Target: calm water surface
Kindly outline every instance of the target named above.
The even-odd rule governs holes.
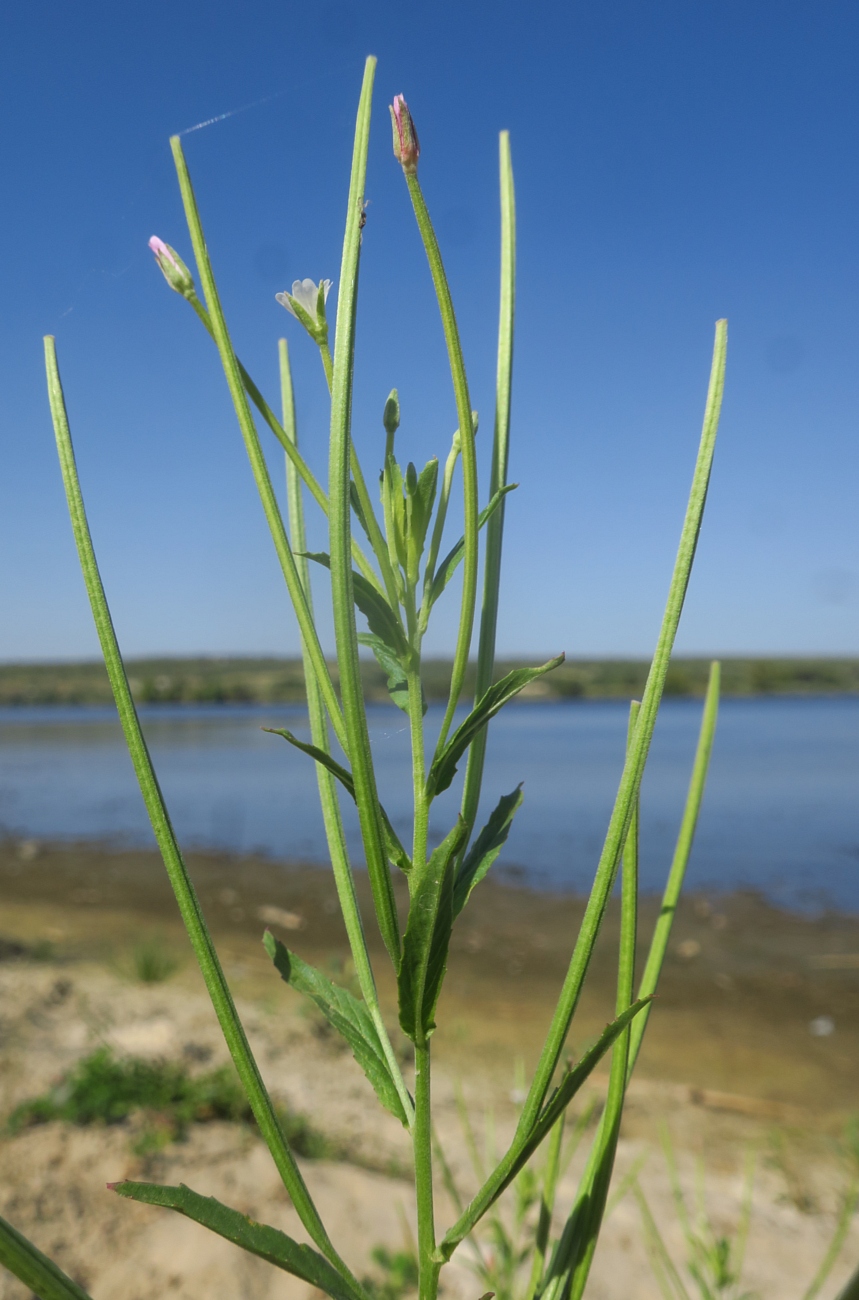
[[[727,700],[722,704],[710,778],[690,866],[690,885],[725,889],[751,885],[792,906],[815,908],[827,904],[859,912],[859,698]],[[144,727],[177,833],[185,844],[240,852],[261,850],[275,857],[325,862],[326,852],[312,762],[261,726],[285,726],[307,737],[304,710],[284,707],[208,708],[163,706],[142,711]],[[597,860],[623,758],[628,709],[620,702],[513,705],[491,724],[483,814],[523,779],[526,793],[499,867],[522,872],[533,885],[584,890]],[[41,838],[108,838],[134,844],[151,843],[151,834],[115,714],[101,709],[0,709],[0,834]],[[698,701],[670,700],[663,705],[642,791],[642,870],[645,889],[660,888],[671,855],[689,774],[702,707]],[[409,745],[404,716],[392,707],[376,706],[368,714],[383,801],[402,836],[409,831]],[[439,839],[454,814],[459,785],[437,802],[433,829]],[[356,861],[362,855],[352,806],[344,808]],[[432,708],[426,719],[431,732],[440,725],[441,710]]]

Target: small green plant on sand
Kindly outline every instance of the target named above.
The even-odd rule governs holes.
[[[627,1085],[640,1050],[670,933],[703,792],[716,718],[720,669],[711,670],[689,793],[661,909],[636,988],[639,792],[696,549],[712,466],[725,372],[726,322],[717,322],[703,426],[662,623],[641,700],[632,710],[625,763],[582,923],[511,1142],[451,1223],[438,1223],[432,1113],[432,1040],[453,927],[465,906],[480,907],[478,887],[502,850],[523,791],[493,792],[494,809],[481,829],[477,824],[489,723],[501,708],[563,659],[514,670],[496,680],[495,648],[505,511],[513,486],[508,480],[515,285],[515,202],[509,137],[500,136],[501,243],[497,381],[488,489],[477,484],[476,426],[457,321],[441,254],[418,176],[419,138],[402,95],[390,107],[394,147],[427,259],[449,363],[457,422],[440,461],[432,455],[421,469],[397,459],[400,406],[396,390],[379,399],[378,479],[372,493],[352,439],[353,382],[361,248],[373,235],[365,191],[375,59],[366,62],[357,113],[333,335],[328,320],[329,280],[298,280],[279,300],[314,344],[330,391],[328,489],[314,475],[299,450],[288,345],[280,339],[281,415],[276,414],[238,357],[227,325],[181,140],[170,140],[197,273],[161,238],[150,243],[166,282],[190,307],[215,343],[260,501],[300,631],[311,739],[276,733],[315,763],[328,848],[360,997],[341,987],[267,933],[265,947],[279,975],[310,1000],[345,1039],[383,1106],[402,1124],[412,1141],[419,1300],[435,1300],[444,1267],[550,1138],[597,1064],[610,1054],[610,1081],[573,1207],[533,1255],[533,1297],[578,1300],[584,1291],[606,1204]],[[139,721],[100,577],[77,472],[53,337],[45,340],[49,400],[74,536],[117,708],[154,832],[194,951],[247,1100],[310,1244],[299,1242],[187,1187],[128,1181],[115,1186],[120,1196],[178,1211],[338,1300],[368,1300],[358,1272],[337,1250],[337,1223],[324,1224],[256,1063],[172,826]],[[400,840],[386,812],[373,764],[359,654],[372,653],[385,674],[392,702],[405,713],[411,736],[413,827],[409,841]],[[609,898],[619,880],[622,900],[615,1018],[578,1059],[566,1061],[565,1049]],[[459,608],[449,692],[438,728],[426,731],[421,648],[434,609],[458,587]],[[82,1291],[8,1224],[0,1232],[0,1259],[40,1296],[81,1298]],[[410,1043],[410,1067],[404,1069],[382,1014],[365,931],[376,924],[397,983],[399,1027]],[[360,914],[341,813],[342,798],[355,802],[372,896],[373,916]],[[336,686],[320,642],[309,576],[311,563],[329,577],[338,670]],[[253,409],[286,456],[285,512],[271,476]],[[328,523],[328,549],[308,554],[304,513],[307,494]],[[441,828],[436,798],[452,786],[462,768],[458,816]],[[461,493],[463,529],[452,545],[444,537],[453,493]],[[409,895],[404,925],[396,906],[391,871],[403,873]],[[466,669],[476,640],[474,702],[462,700]]]
[[[150,984],[166,982],[177,970],[180,963],[159,935],[150,935],[140,940],[134,947],[132,953],[132,965],[135,978],[142,983]]]
[[[7,1120],[7,1130],[13,1135],[33,1126],[58,1120],[77,1125],[118,1124],[137,1117],[143,1121],[132,1146],[138,1154],[149,1154],[186,1136],[190,1125],[220,1120],[253,1124],[253,1114],[235,1069],[230,1064],[193,1076],[182,1063],[147,1060],[133,1057],[116,1058],[108,1047],[102,1047],[82,1060],[45,1094],[17,1105]],[[331,1144],[302,1117],[280,1109],[279,1120],[295,1152],[308,1158],[321,1158],[335,1153]]]

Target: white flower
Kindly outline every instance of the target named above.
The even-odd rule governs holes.
[[[312,280],[308,279],[294,281],[291,292],[284,292],[276,294],[276,300],[306,327],[306,323],[295,309],[294,303],[307,315],[314,326],[321,324],[317,314],[320,287],[324,292],[323,301],[326,301],[332,284],[331,280],[325,279],[318,285]]]

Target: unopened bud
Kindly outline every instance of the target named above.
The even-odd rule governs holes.
[[[416,175],[420,146],[414,123],[404,97],[400,94],[395,97],[390,109],[393,132],[393,149],[395,156],[402,166],[406,175]]]
[[[392,437],[396,432],[400,423],[400,411],[397,388],[392,390],[386,401],[383,414],[383,424],[387,434]]]
[[[156,236],[152,236],[149,241],[149,246],[155,256],[157,263],[170,287],[186,298],[196,294],[195,283],[191,272],[173,248]]]

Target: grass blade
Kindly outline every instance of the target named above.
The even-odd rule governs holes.
[[[819,1268],[809,1287],[804,1294],[803,1300],[815,1300],[826,1281],[843,1247],[850,1225],[851,1220],[859,1202],[859,1182],[854,1182],[845,1195],[832,1238]],[[859,1271],[854,1277],[855,1293],[859,1297]],[[848,1292],[842,1291],[837,1300],[844,1300]]]
[[[331,581],[334,623],[347,744],[369,877],[380,931],[395,968],[399,965],[401,946],[399,924],[386,855],[362,689],[354,601],[355,595],[351,557],[351,420],[358,279],[372,91],[376,60],[368,57],[358,110],[339,286],[331,406],[329,473],[329,517]]]
[[[178,1187],[136,1182],[130,1180],[111,1185],[120,1196],[142,1203],[171,1209],[180,1213],[253,1254],[320,1289],[335,1300],[366,1300],[366,1295],[358,1283],[350,1282],[333,1269],[328,1261],[310,1247],[297,1242],[279,1230],[257,1222],[220,1202],[216,1198],[202,1196],[181,1183]]]
[[[0,1263],[16,1276],[40,1300],[91,1300],[86,1292],[26,1238],[0,1216]]]
[[[129,753],[165,867],[221,1029],[262,1135],[305,1228],[322,1251],[344,1277],[352,1277],[334,1249],[286,1141],[243,1028],[179,846],[161,792],[135,708],[95,556],[79,482],[53,337],[44,339],[49,398],[63,480],[78,554],[106,667]]]

